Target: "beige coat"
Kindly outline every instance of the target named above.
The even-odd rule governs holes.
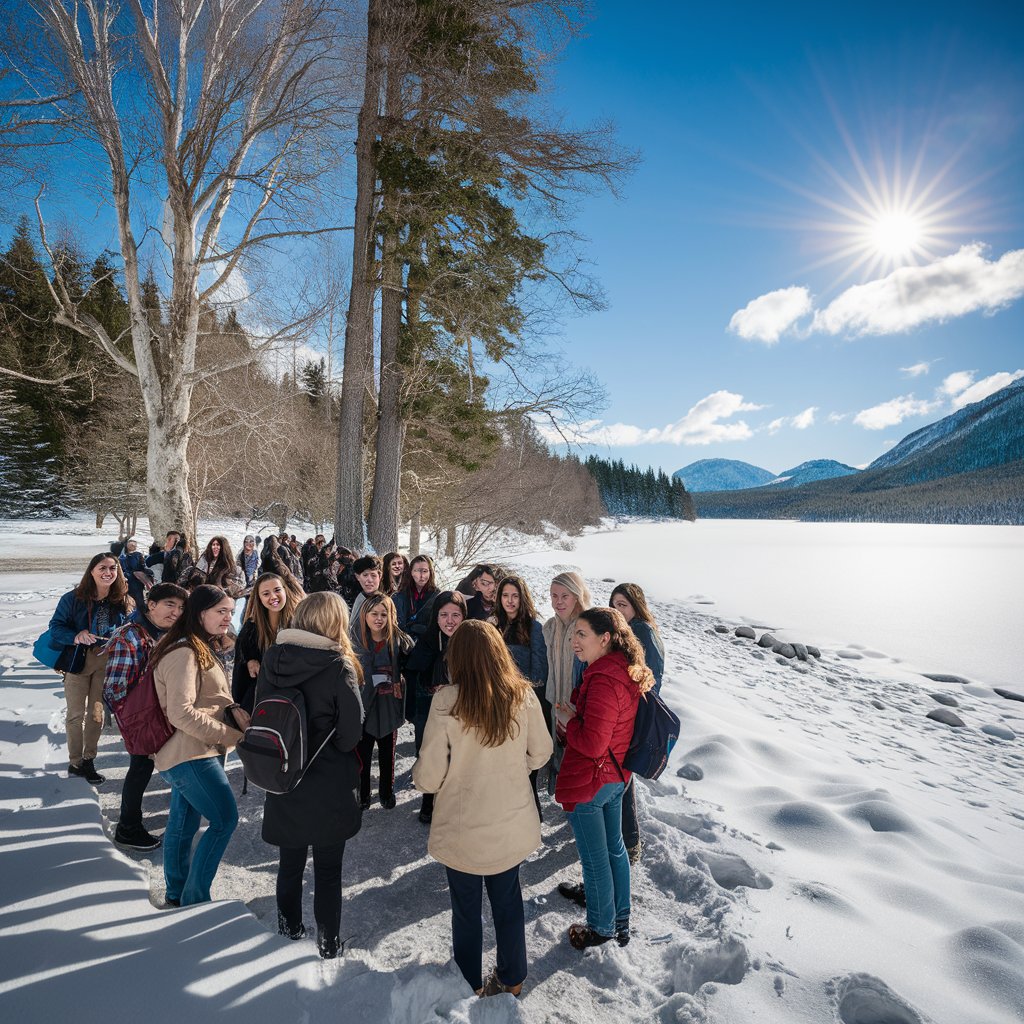
[[[236,745],[243,734],[223,722],[223,709],[233,703],[229,686],[219,662],[200,672],[194,652],[187,646],[181,646],[163,657],[154,671],[154,679],[158,700],[175,732],[154,756],[156,768],[163,771],[190,760],[219,756]]]
[[[458,687],[450,684],[434,695],[418,760],[412,769],[415,788],[436,795],[428,846],[429,853],[441,863],[456,870],[477,875],[494,875],[516,866],[541,845],[540,824],[528,773],[545,765],[552,752],[552,743],[537,696],[530,690],[518,716],[518,735],[497,747],[483,747],[475,729],[467,731],[449,713],[458,694]]]

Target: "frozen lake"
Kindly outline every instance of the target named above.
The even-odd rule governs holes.
[[[580,564],[588,575],[635,581],[656,599],[714,600],[713,608],[725,618],[769,626],[810,643],[841,647],[855,644],[884,653],[922,671],[957,673],[997,685],[1024,686],[1019,645],[1024,629],[1024,527],[810,523],[782,521],[703,520],[696,523],[636,523],[579,538],[564,562]],[[607,601],[608,593],[601,593],[594,600]]]

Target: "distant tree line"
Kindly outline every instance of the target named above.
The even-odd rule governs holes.
[[[669,477],[663,470],[643,469],[634,465],[626,466],[623,460],[611,461],[592,455],[586,459],[585,465],[595,480],[602,500],[609,514],[634,516],[675,518],[694,521],[696,517],[693,502],[681,479]]]

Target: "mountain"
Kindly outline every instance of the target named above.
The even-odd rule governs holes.
[[[691,493],[705,491],[729,491],[755,487],[770,482],[776,475],[764,469],[742,461],[723,459],[702,459],[676,471],[673,476],[682,480],[687,491]]]
[[[818,521],[847,521],[1024,524],[1024,377],[995,393],[911,434],[862,471],[787,487],[783,481],[773,486],[734,491],[705,492],[693,495],[698,518],[785,518]]]
[[[773,480],[768,485],[775,486],[796,487],[813,481],[830,479],[854,474],[860,471],[855,468],[830,459],[818,459],[804,462],[792,469],[786,470]]]

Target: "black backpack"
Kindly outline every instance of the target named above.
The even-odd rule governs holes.
[[[309,766],[334,735],[335,729],[331,730],[314,752],[310,750],[305,700],[301,690],[293,688],[277,689],[256,703],[251,716],[251,721],[236,749],[243,766],[246,778],[256,787],[273,794],[284,794],[296,789]]]
[[[644,778],[653,780],[658,778],[667,766],[671,752],[680,732],[680,720],[653,690],[641,695],[638,705],[631,742],[620,767],[613,752],[608,750],[621,776],[623,767]]]

